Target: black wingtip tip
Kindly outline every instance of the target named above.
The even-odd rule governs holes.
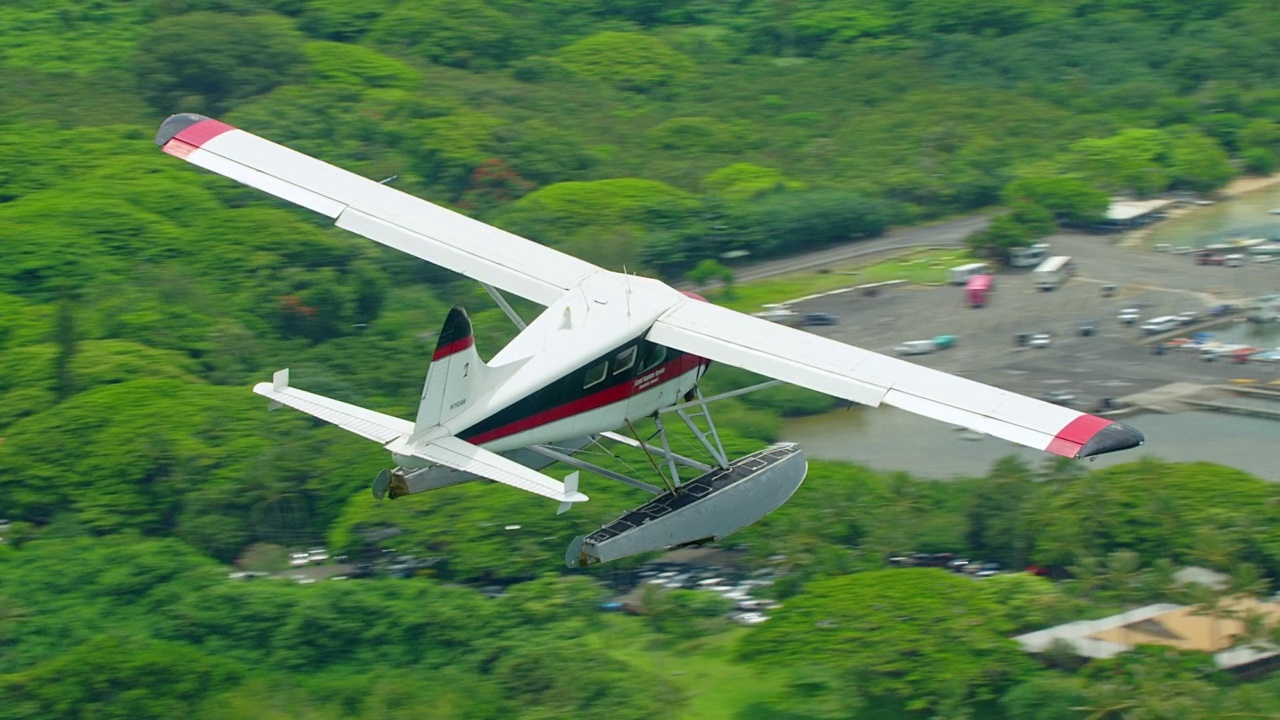
[[[1078,457],[1083,458],[1139,447],[1145,443],[1145,438],[1143,434],[1134,428],[1123,423],[1114,422],[1099,431],[1081,447]]]
[[[202,121],[209,119],[205,116],[194,113],[180,113],[169,116],[160,126],[155,137],[155,144],[162,147],[184,130]]]

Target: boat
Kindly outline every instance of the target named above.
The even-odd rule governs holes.
[[[1206,244],[1205,249],[1218,251],[1251,248],[1262,246],[1271,241],[1266,238],[1233,238],[1226,241],[1207,245]]]
[[[1280,295],[1269,295],[1257,299],[1247,308],[1246,318],[1251,321],[1261,323],[1265,322],[1280,321]]]
[[[1280,239],[1267,239],[1260,243],[1249,247],[1248,252],[1252,254],[1267,255],[1280,254]]]

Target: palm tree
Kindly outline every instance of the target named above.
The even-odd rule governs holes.
[[[1108,592],[1126,606],[1131,606],[1142,600],[1145,595],[1143,584],[1143,571],[1141,565],[1141,558],[1138,553],[1128,550],[1119,550],[1109,554],[1106,559],[1104,573],[1104,582]]]

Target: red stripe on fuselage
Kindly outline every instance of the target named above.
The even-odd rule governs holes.
[[[628,382],[621,383],[597,392],[539,412],[471,437],[466,437],[465,431],[459,435],[471,443],[479,445],[565,419],[628,399],[635,394],[656,388],[657,384],[638,389],[638,378]],[[660,369],[671,381],[709,361],[694,355],[686,354],[645,374],[645,376]]]
[[[473,346],[474,342],[474,337],[470,335],[466,337],[437,348],[432,358],[433,362],[449,356]]]
[[[1069,422],[1050,442],[1046,448],[1048,452],[1071,458],[1076,458],[1081,449],[1096,433],[1109,426],[1113,421],[1101,417],[1085,414]]]

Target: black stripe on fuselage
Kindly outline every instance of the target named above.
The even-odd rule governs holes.
[[[688,354],[684,352],[656,344],[637,337],[578,367],[540,389],[502,409],[489,417],[457,433],[458,438],[466,440],[519,421],[523,419],[632,382],[641,374],[641,367],[647,372],[655,367],[667,364]],[[622,372],[614,373],[614,360],[629,348],[638,346],[637,358],[630,368]],[[585,388],[586,374],[603,362],[609,363],[605,379]],[[660,357],[654,353],[664,353]]]

